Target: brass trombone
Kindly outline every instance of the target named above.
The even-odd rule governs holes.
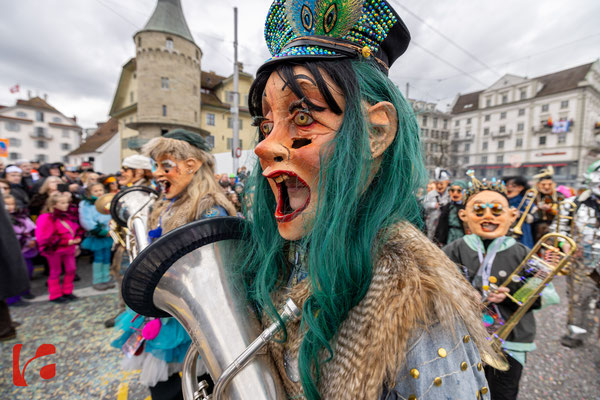
[[[528,198],[530,200],[522,214],[517,224],[512,228],[511,232],[511,236],[520,236],[523,234],[522,230],[522,226],[525,221],[527,216],[530,212],[531,209],[535,203],[535,199],[538,194],[537,189],[531,188],[526,191],[522,199],[517,208],[517,210],[521,210],[522,207],[525,203]]]
[[[492,346],[499,355],[502,351],[502,344],[522,318],[533,305],[542,291],[565,266],[576,249],[576,243],[566,235],[555,233],[548,233],[541,238],[527,256],[499,287],[495,285],[496,277],[490,277],[490,285],[487,289],[496,290],[500,287],[507,287],[510,283],[523,282],[522,286],[512,294],[506,296],[518,305],[518,309],[496,330],[496,323],[487,329],[491,334]],[[554,261],[546,261],[539,254],[541,250],[550,251],[558,255],[559,259]],[[555,240],[563,241],[569,244],[569,250],[565,252],[559,248],[547,243]],[[491,362],[491,366],[500,370],[508,370],[508,364]],[[490,302],[484,302],[485,307],[489,306]]]

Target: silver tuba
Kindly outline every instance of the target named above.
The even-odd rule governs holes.
[[[150,187],[142,186],[132,186],[116,194],[110,204],[110,213],[116,224],[125,230],[125,235],[124,242],[129,256],[130,262],[133,261],[141,250],[148,246],[147,223],[151,207],[158,197],[158,192]]]
[[[176,317],[193,340],[185,358],[182,373],[183,392],[185,400],[261,400],[285,398],[285,392],[268,354],[262,350],[266,344],[282,327],[276,322],[263,331],[254,308],[248,303],[241,276],[236,270],[235,255],[243,238],[245,221],[232,217],[216,217],[187,224],[168,233],[155,241],[140,253],[127,270],[122,283],[123,298],[129,307],[141,315],[153,317]],[[199,354],[216,386],[211,396],[207,393],[205,381],[198,383],[195,368]],[[289,300],[281,315],[282,322],[299,318],[300,310]]]

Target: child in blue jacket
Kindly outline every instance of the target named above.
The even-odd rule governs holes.
[[[87,187],[85,191],[84,199],[79,203],[79,214],[81,226],[88,232],[88,235],[81,244],[82,248],[92,251],[94,256],[93,267],[93,288],[97,290],[105,290],[113,287],[116,285],[110,282],[110,260],[113,241],[109,234],[109,224],[111,219],[110,215],[101,214],[95,207],[95,201],[106,192],[101,182]]]

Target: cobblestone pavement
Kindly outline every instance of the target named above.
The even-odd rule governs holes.
[[[74,302],[63,304],[55,304],[47,301],[47,291],[44,285],[44,279],[40,277],[32,281],[32,292],[40,296],[27,306],[10,308],[12,318],[22,324],[18,329],[17,339],[0,343],[0,400],[34,400],[41,399],[74,400],[95,399],[140,400],[149,399],[149,391],[137,382],[137,372],[124,372],[120,366],[122,354],[119,350],[111,347],[110,343],[119,333],[104,327],[103,321],[114,315],[117,309],[117,297],[114,289],[109,293],[91,290],[91,266],[85,257],[78,260],[78,273],[81,277],[80,281],[75,283],[75,293],[81,298]],[[45,343],[54,344],[56,353],[34,360],[28,365],[24,375],[28,387],[17,387],[12,383],[13,365],[13,346],[19,343],[23,345],[19,359],[21,372],[28,360],[35,356],[37,347]],[[48,363],[56,363],[55,377],[48,380],[40,379],[40,369]]]
[[[590,335],[587,339],[585,345],[577,349],[571,349],[560,345],[560,337],[566,333],[567,296],[565,291],[566,285],[566,277],[558,277],[553,281],[561,297],[560,304],[547,307],[536,312],[537,331],[536,338],[537,350],[529,354],[521,381],[519,400],[600,400],[600,342],[597,336]],[[596,312],[596,321],[599,316]]]
[[[24,307],[10,307],[13,319],[22,323],[16,339],[0,344],[0,400],[28,400],[49,399],[72,400],[96,399],[109,400],[149,400],[149,391],[137,382],[137,372],[124,372],[120,366],[122,356],[119,350],[112,348],[109,344],[119,334],[111,329],[104,328],[103,321],[115,312],[117,305],[116,291],[98,293],[91,288],[91,267],[86,258],[79,258],[78,273],[82,279],[76,283],[76,294],[83,297],[76,302],[64,304],[54,304],[46,301],[47,295],[43,277],[32,281],[33,293],[40,295],[35,302]],[[597,339],[589,339],[584,347],[577,349],[569,349],[560,345],[559,338],[564,333],[566,316],[566,299],[564,278],[560,277],[555,282],[562,299],[560,304],[548,307],[536,313],[538,325],[536,345],[538,349],[529,355],[521,384],[519,400],[600,400],[600,344]],[[35,356],[35,348],[44,343],[54,344],[57,353],[34,360],[27,368],[25,375],[28,387],[15,387],[12,381],[12,359],[13,345],[23,343],[20,357],[22,370],[25,362]],[[49,380],[40,379],[39,371],[47,363],[56,363],[56,376]]]

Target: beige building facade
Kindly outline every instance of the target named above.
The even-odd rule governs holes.
[[[164,134],[173,129],[182,128],[195,132],[205,137],[213,148],[214,153],[231,151],[233,129],[230,109],[233,97],[233,79],[201,70],[202,51],[196,44],[187,25],[179,0],[157,0],[157,6],[145,27],[133,36],[137,54],[123,66],[109,115],[117,120],[121,145],[121,159],[137,152],[150,139]],[[254,77],[241,71],[239,80],[240,106],[239,110],[241,150],[251,148],[256,129],[252,127],[247,103],[248,91]]]

